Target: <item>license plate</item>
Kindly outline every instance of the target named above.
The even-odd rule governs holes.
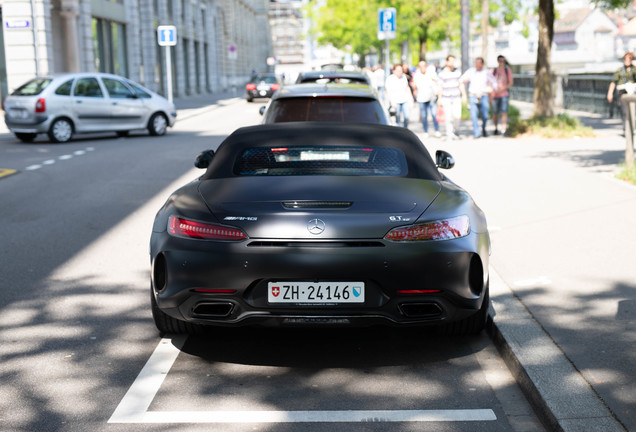
[[[267,91],[261,90],[260,93],[261,96],[265,96],[267,93]]]
[[[23,119],[27,118],[28,114],[26,110],[22,109],[10,109],[9,111],[10,117],[18,119]]]
[[[268,282],[268,301],[271,303],[311,303],[319,304],[326,303],[364,303],[365,297],[365,286],[363,282]]]

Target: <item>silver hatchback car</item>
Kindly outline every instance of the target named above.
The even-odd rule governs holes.
[[[39,133],[46,133],[52,142],[60,143],[69,141],[75,133],[114,131],[120,136],[126,136],[132,130],[147,129],[151,135],[164,135],[168,126],[173,126],[176,119],[176,107],[165,98],[122,76],[102,73],[74,73],[51,76],[37,77],[23,84],[5,99],[4,107],[6,125],[22,142],[32,142]]]

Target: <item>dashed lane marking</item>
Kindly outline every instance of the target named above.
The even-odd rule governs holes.
[[[88,152],[96,150],[92,147],[85,148],[87,149],[74,151],[72,154],[67,154],[57,157],[57,159],[50,159],[42,162],[38,164],[34,164],[29,166],[25,168],[25,171],[32,171],[40,169],[44,166],[51,165],[55,164],[57,160],[62,161],[69,160],[76,156],[80,156],[84,155]]]
[[[6,177],[11,175],[17,173],[18,171],[14,169],[10,169],[0,168],[0,178]]]
[[[113,413],[107,423],[276,423],[319,422],[323,423],[340,422],[448,422],[471,421],[493,421],[498,419],[492,409],[420,410],[352,410],[330,411],[184,411],[147,411],[178,355],[187,337],[178,335],[178,337],[162,339],[142,370]]]

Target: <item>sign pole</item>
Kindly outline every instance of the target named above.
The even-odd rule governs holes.
[[[176,27],[172,25],[167,25],[163,26],[157,26],[157,32],[158,42],[159,46],[165,46],[166,70],[166,75],[167,84],[166,88],[167,98],[170,103],[173,103],[172,72],[171,46],[176,46],[177,42],[177,34]]]
[[[171,46],[165,46],[166,66],[167,90],[168,100],[171,104],[173,101],[172,75],[171,56]]]

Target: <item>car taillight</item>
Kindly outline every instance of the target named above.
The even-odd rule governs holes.
[[[279,90],[280,86],[279,84],[272,84],[270,88],[271,88],[272,91],[276,91]]]
[[[390,231],[384,238],[396,242],[422,241],[433,240],[443,240],[459,238],[468,235],[470,228],[469,217],[464,215],[458,217],[442,220],[435,221],[409,226],[396,228]]]
[[[41,98],[36,102],[35,107],[35,113],[44,113],[46,110],[46,106],[45,99],[43,98]]]
[[[186,219],[174,216],[170,216],[168,223],[168,232],[173,235],[181,237],[200,239],[221,240],[233,240],[238,241],[246,239],[247,235],[240,229],[234,227],[205,223]]]
[[[246,90],[254,90],[256,89],[256,85],[252,83],[248,83],[246,86]]]

